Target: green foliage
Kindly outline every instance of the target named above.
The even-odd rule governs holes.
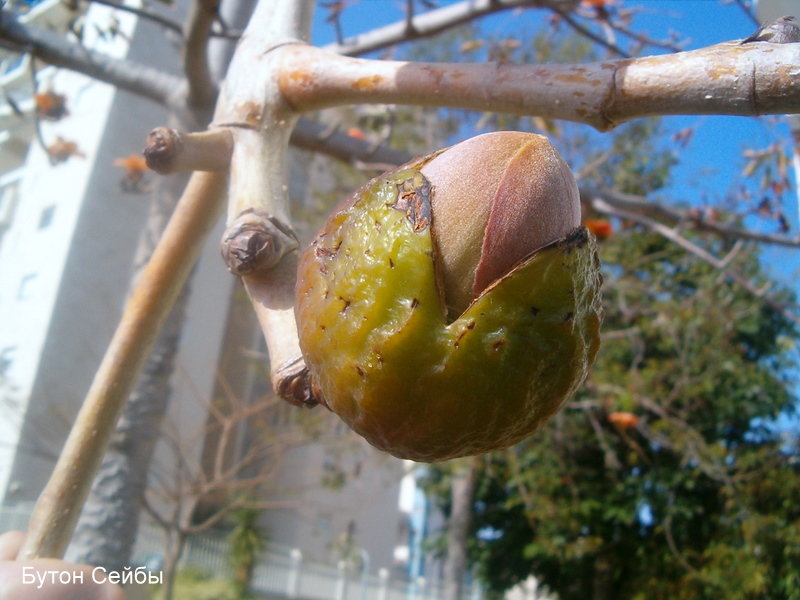
[[[233,572],[232,581],[232,599],[237,600],[246,600],[253,597],[249,591],[253,573],[259,553],[263,550],[266,544],[265,534],[258,525],[259,510],[252,508],[242,508],[233,512],[232,517],[234,526],[228,538],[229,544],[228,559]]]
[[[480,576],[496,594],[534,573],[562,598],[701,599],[799,598],[800,590],[800,452],[797,444],[787,444],[764,423],[795,409],[787,375],[791,366],[784,340],[796,340],[799,332],[781,315],[757,305],[743,289],[661,237],[632,228],[614,235],[601,249],[606,267],[606,341],[583,393],[540,433],[507,453],[487,457],[476,496],[472,558]],[[742,253],[734,267],[755,276],[759,268],[753,253]],[[614,424],[613,413],[630,412],[639,421],[636,426]]]

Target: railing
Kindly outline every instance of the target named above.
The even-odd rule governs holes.
[[[254,592],[272,597],[303,600],[441,600],[444,596],[444,582],[420,578],[412,579],[393,577],[388,569],[382,568],[375,574],[353,568],[343,561],[335,565],[305,560],[298,549],[270,543],[260,557],[253,574],[252,587]],[[227,561],[227,543],[225,539],[211,535],[196,535],[188,539],[181,563],[184,568],[190,566],[222,578],[230,577],[233,573]],[[158,529],[142,526],[134,553],[134,564],[149,564],[163,555],[163,539]],[[26,529],[32,506],[0,506],[0,532]],[[472,585],[462,596],[465,600],[482,600],[481,588]]]
[[[252,585],[253,591],[267,596],[303,600],[441,600],[444,596],[444,583],[438,580],[419,578],[411,579],[392,575],[388,569],[383,568],[374,573],[355,568],[344,561],[332,565],[305,559],[299,549],[268,542],[266,550],[260,554],[259,561],[254,570]],[[227,561],[228,546],[225,539],[209,535],[197,535],[188,539],[181,566],[190,566],[220,577],[230,577],[232,573]],[[145,563],[163,552],[163,538],[158,530],[141,527],[134,562]],[[465,600],[482,600],[482,591],[479,586],[470,586],[461,597]]]
[[[388,569],[380,569],[374,574],[352,567],[342,560],[336,565],[305,560],[299,549],[269,542],[254,571],[252,583],[253,591],[272,597],[295,598],[306,600],[439,600],[444,597],[444,587],[441,582],[431,581],[421,577],[414,579],[392,577]],[[182,566],[191,566],[221,577],[231,576],[231,571],[227,561],[228,548],[226,540],[208,535],[197,535],[188,540],[182,561]],[[164,544],[157,531],[142,528],[136,552],[137,558],[143,562],[160,552]],[[479,586],[473,586],[463,595],[470,600],[481,600],[482,596]]]

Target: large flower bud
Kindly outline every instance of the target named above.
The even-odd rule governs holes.
[[[598,349],[600,314],[600,278],[594,240],[580,224],[577,188],[569,169],[544,137],[523,133],[509,132],[480,136],[415,161],[371,181],[333,214],[301,257],[295,306],[301,346],[320,399],[372,444],[399,457],[435,461],[507,447],[530,435],[572,395],[585,377]]]
[[[578,189],[570,169],[544,136],[519,132],[498,132],[475,137],[447,149],[422,166],[420,170],[431,183],[435,192],[431,199],[433,218],[432,229],[450,315],[457,316],[486,288],[511,270],[516,264],[547,244],[565,237],[581,223]]]

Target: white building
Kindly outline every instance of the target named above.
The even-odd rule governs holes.
[[[121,191],[122,170],[113,161],[140,151],[146,133],[166,120],[163,108],[75,73],[36,64],[38,91],[59,93],[66,98],[68,114],[59,120],[41,123],[41,137],[46,145],[60,139],[75,142],[81,154],[54,166],[36,137],[30,60],[4,54],[0,86],[6,100],[0,99],[0,507],[30,507],[44,486],[63,441],[120,317],[133,267],[134,254],[148,210],[148,195]],[[398,507],[403,467],[400,462],[366,447],[353,437],[360,450],[336,455],[320,444],[299,448],[288,456],[274,494],[297,493],[295,506],[266,512],[265,526],[271,541],[299,548],[308,557],[321,559],[335,551],[343,536],[369,557],[371,569],[395,568],[407,542],[407,514]],[[231,352],[260,351],[253,318],[242,314],[234,301],[240,285],[226,271],[217,251],[221,229],[210,238],[195,272],[185,328],[173,381],[173,417],[187,430],[199,430],[207,417],[201,399],[212,399],[219,390],[220,366]],[[135,16],[92,4],[84,16],[87,45],[114,56],[156,64],[176,51],[151,23],[139,23]],[[61,31],[77,16],[59,0],[44,0],[31,6],[22,19],[28,23]],[[339,491],[320,486],[320,477],[338,469],[348,474],[344,486]],[[246,394],[261,394],[258,379],[238,382],[237,388]],[[101,35],[111,24],[118,32],[116,36]]]

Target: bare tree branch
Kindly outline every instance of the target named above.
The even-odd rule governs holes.
[[[629,58],[630,54],[615,44],[601,37],[579,23],[574,19],[565,11],[556,11],[559,16],[563,20],[580,35],[607,49],[614,54],[623,58]]]
[[[205,107],[213,105],[218,92],[217,86],[212,76],[208,58],[208,43],[218,12],[219,0],[193,0],[184,31],[186,42],[183,51],[183,65],[188,85],[188,103],[193,106]]]
[[[7,11],[0,11],[0,39],[4,45],[20,52],[27,52],[52,65],[80,72],[88,76],[145,97],[165,105],[172,105],[174,96],[182,90],[181,80],[160,70],[123,59],[113,59],[101,53],[87,49],[79,44],[69,42],[55,33],[35,27],[21,24],[13,14]]]
[[[0,19],[0,39],[11,44],[21,52],[30,51],[32,55],[49,63],[93,77],[120,88],[166,105],[183,84],[180,78],[163,71],[90,51],[78,44],[69,42],[53,33],[18,23],[12,16],[4,13]],[[291,137],[292,144],[302,149],[323,153],[346,162],[356,161],[393,164],[402,164],[412,157],[406,153],[383,146],[375,146],[367,142],[350,137],[346,133],[306,119],[300,119]],[[198,166],[192,157],[182,157],[174,164],[165,166],[163,172],[174,172],[209,168],[205,160]],[[230,160],[229,156],[222,159],[226,164]]]
[[[744,289],[792,322],[800,325],[800,317],[792,311],[789,305],[767,294],[767,290],[758,288],[751,282],[740,274],[729,268],[727,263],[717,258],[704,249],[685,238],[674,230],[648,217],[629,211],[614,208],[600,198],[595,198],[592,205],[598,210],[637,222],[675,243],[713,267],[724,273]]]
[[[166,316],[204,242],[204,235],[215,223],[224,188],[225,177],[217,174],[198,173],[193,176],[161,240],[134,291],[63,449],[53,473],[37,503],[30,521],[29,531],[19,558],[60,557],[67,546],[92,480],[115,427],[118,416],[133,386],[142,364],[154,340],[160,324]]]
[[[469,22],[477,18],[508,9],[521,7],[544,8],[568,12],[575,8],[579,0],[464,0],[464,1],[411,17],[407,14],[403,20],[353,37],[341,44],[332,44],[324,47],[328,50],[344,55],[355,56],[377,51],[396,44],[434,35]]]
[[[183,28],[180,23],[154,11],[149,9],[145,6],[139,7],[123,3],[116,0],[89,0],[93,3],[103,5],[125,12],[129,13],[146,20],[151,21],[176,34],[183,37]]]
[[[626,194],[612,190],[600,189],[585,185],[579,185],[582,202],[587,206],[593,207],[602,213],[604,205],[592,203],[594,199],[600,198],[615,210],[607,214],[613,214],[618,210],[634,211],[638,214],[657,218],[672,226],[688,226],[698,230],[713,233],[725,238],[743,240],[793,248],[800,248],[800,236],[790,237],[781,235],[758,233],[737,227],[720,224],[706,219],[690,210],[680,210],[669,207],[662,203],[649,200],[643,197]]]
[[[590,124],[600,130],[607,130],[634,118],[657,115],[694,114],[727,114],[742,115],[800,113],[800,80],[796,66],[800,61],[800,44],[776,44],[764,43],[741,45],[730,42],[688,52],[640,58],[569,65],[412,63],[397,61],[379,61],[344,57],[310,46],[296,45],[281,49],[285,59],[280,74],[280,90],[294,109],[304,111],[354,103],[393,103],[452,107],[563,119]]]
[[[167,174],[185,171],[226,171],[229,166],[232,149],[232,135],[227,128],[212,129],[201,132],[184,134],[166,127],[159,127],[150,132],[143,152],[149,168],[161,174]]]
[[[357,161],[371,163],[381,163],[389,165],[399,165],[411,160],[412,156],[407,152],[382,145],[376,146],[367,141],[354,138],[339,130],[330,128],[315,121],[301,118],[292,134],[291,143],[301,149],[322,153],[342,161],[352,163]]]

